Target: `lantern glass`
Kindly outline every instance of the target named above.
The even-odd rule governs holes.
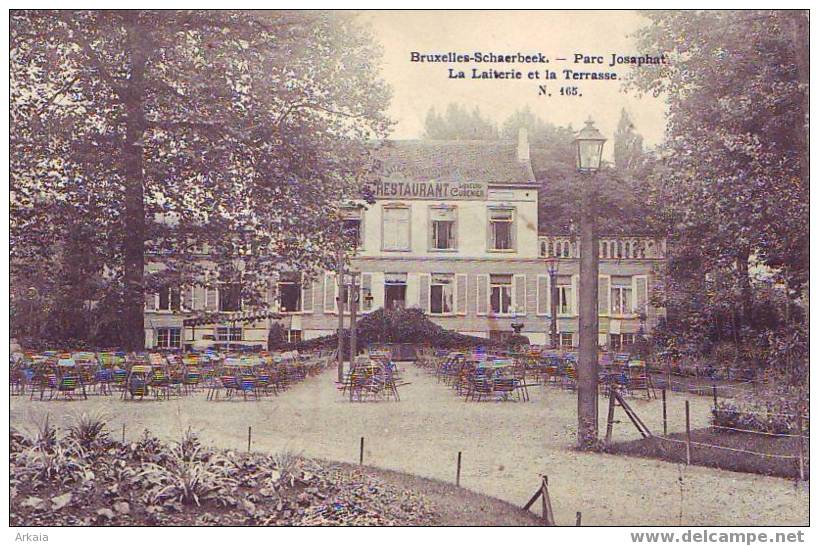
[[[594,126],[594,122],[590,119],[585,122],[585,126],[578,134],[575,141],[577,154],[577,168],[579,171],[592,172],[597,171],[601,166],[602,149],[606,140],[603,136]]]
[[[593,140],[578,140],[578,169],[584,171],[596,171],[600,168],[603,141]]]

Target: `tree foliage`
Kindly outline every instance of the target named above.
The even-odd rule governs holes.
[[[464,107],[456,103],[450,103],[446,108],[444,114],[438,114],[433,106],[426,114],[424,129],[424,138],[431,140],[496,140],[498,136],[498,130],[495,124],[483,117],[477,106],[470,112]]]
[[[747,279],[747,259],[755,254],[764,264],[781,269],[781,277],[796,291],[807,279],[808,208],[807,151],[807,74],[804,58],[807,52],[806,13],[794,11],[748,11],[740,13],[719,11],[647,12],[652,23],[636,34],[642,49],[665,51],[671,62],[635,71],[632,86],[642,92],[665,96],[668,104],[668,129],[661,169],[657,169],[656,199],[667,206],[659,207],[655,219],[674,235],[674,246],[692,254],[688,247],[707,249],[698,260],[701,272],[717,269],[733,271]]]
[[[143,345],[143,294],[166,284],[240,282],[245,300],[256,301],[271,271],[286,267],[312,271],[329,265],[334,249],[340,199],[359,197],[361,185],[373,176],[372,146],[367,142],[385,135],[389,122],[383,113],[390,95],[376,68],[378,53],[368,33],[346,14],[307,12],[205,11],[72,11],[15,11],[11,13],[11,248],[13,262],[23,268],[46,267],[54,258],[54,244],[65,250],[67,226],[79,226],[88,236],[84,243],[95,251],[95,263],[104,264],[105,288],[121,292],[123,341],[129,349]],[[146,265],[154,256],[164,265],[146,276]],[[206,277],[204,271],[214,265],[219,274]],[[202,261],[202,249],[208,249],[207,263]]]
[[[807,13],[799,11],[758,10],[752,11],[655,11],[644,14],[651,22],[636,35],[641,50],[664,51],[670,63],[635,70],[630,86],[640,92],[665,97],[668,107],[667,139],[652,168],[650,192],[646,199],[650,225],[669,234],[669,290],[665,291],[672,330],[703,346],[725,340],[762,349],[804,316],[794,307],[808,279],[809,210],[807,158]],[[772,281],[785,283],[785,302],[769,295],[768,284],[757,281],[759,272],[773,271]]]

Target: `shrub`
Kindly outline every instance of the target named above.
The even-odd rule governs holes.
[[[83,449],[87,451],[106,446],[110,441],[109,435],[106,429],[106,418],[102,415],[91,415],[84,413],[75,418],[74,423],[68,427],[68,437],[79,444]]]
[[[493,342],[485,338],[466,335],[446,329],[434,323],[418,308],[388,310],[378,309],[363,316],[357,322],[357,343],[359,347],[378,343],[391,344],[395,343],[422,344],[444,349],[483,346],[498,348],[505,348],[505,344]],[[309,350],[320,348],[337,348],[337,336],[334,334],[310,340],[288,345],[289,349]],[[349,350],[349,337],[345,331],[344,344],[345,350]]]

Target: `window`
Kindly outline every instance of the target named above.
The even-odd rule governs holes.
[[[514,231],[514,209],[490,209],[489,214],[489,250],[514,250],[514,245],[513,237]]]
[[[438,207],[430,207],[430,248],[434,250],[451,250],[457,248],[456,224],[456,209],[453,207],[436,206]]]
[[[217,340],[222,342],[233,341],[241,341],[243,332],[241,327],[217,327]]]
[[[181,301],[181,296],[179,288],[166,287],[161,289],[158,294],[158,301],[157,310],[175,311],[180,309]]]
[[[386,206],[383,209],[383,227],[382,232],[383,250],[388,251],[405,251],[410,250],[410,210],[408,207]]]
[[[634,334],[630,333],[624,333],[620,334],[610,334],[610,348],[613,350],[625,350],[630,348],[634,344],[635,340]]]
[[[453,312],[454,284],[454,276],[450,274],[433,274],[431,278],[430,293],[430,314],[447,314]]]
[[[241,285],[238,283],[223,283],[219,289],[219,311],[237,311],[241,310]]]
[[[301,310],[301,275],[298,273],[282,273],[279,281],[277,285],[279,298],[279,306],[280,312],[286,313],[291,312],[297,312]]]
[[[385,309],[404,309],[406,305],[407,273],[385,273]]]
[[[615,277],[613,276],[611,280],[611,313],[615,315],[633,314],[631,277]]]
[[[161,348],[179,348],[181,344],[181,328],[159,328],[156,330],[157,336],[157,340],[156,347]]]
[[[363,219],[363,212],[361,207],[345,207],[342,211],[342,236],[355,248],[360,248],[364,246]]]
[[[302,330],[294,330],[290,329],[286,331],[287,341],[290,343],[299,343],[302,339]]]
[[[561,332],[559,335],[559,343],[561,348],[573,348],[573,334],[570,332]]]
[[[557,285],[557,309],[558,315],[572,315],[572,285],[570,276],[558,276],[556,281]]]
[[[512,294],[512,275],[490,275],[490,305],[492,314],[509,314],[511,310]]]

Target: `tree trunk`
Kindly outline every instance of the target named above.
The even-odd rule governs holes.
[[[577,440],[579,449],[590,449],[596,446],[598,434],[598,394],[597,390],[598,376],[598,249],[596,226],[596,182],[594,174],[587,181],[587,187],[583,188],[583,197],[580,233],[580,245],[579,332],[580,336],[577,375],[578,409],[578,429]]]
[[[145,73],[147,50],[144,32],[140,27],[138,12],[130,11],[125,16],[126,39],[131,61],[130,77],[123,93],[126,115],[126,137],[123,147],[123,155],[125,187],[125,205],[123,219],[124,297],[123,328],[122,336],[125,349],[131,351],[144,350],[144,298],[143,285],[145,261],[144,247],[145,237],[144,181],[143,158],[143,134],[146,127],[144,105]]]
[[[743,325],[752,326],[753,294],[749,275],[748,262],[750,253],[748,249],[743,249],[738,257],[736,262],[741,300],[741,315],[739,323],[740,327]]]

